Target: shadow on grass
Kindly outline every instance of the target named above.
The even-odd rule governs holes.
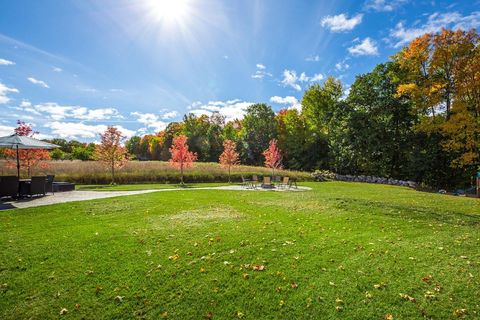
[[[459,225],[480,226],[480,215],[476,214],[472,214],[456,211],[433,208],[396,204],[392,204],[385,202],[368,200],[339,198],[335,198],[336,203],[335,206],[340,209],[350,211],[352,207],[359,206],[374,212],[397,218],[424,220],[434,220],[443,223]]]

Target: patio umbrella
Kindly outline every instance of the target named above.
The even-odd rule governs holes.
[[[0,148],[16,149],[17,159],[17,175],[20,179],[20,167],[19,150],[28,149],[54,149],[60,146],[29,137],[16,134],[4,137],[0,137]]]

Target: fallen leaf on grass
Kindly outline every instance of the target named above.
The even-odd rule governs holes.
[[[410,296],[407,294],[400,293],[400,297],[404,299],[405,300],[412,302],[416,302],[416,299],[415,298]]]
[[[298,284],[296,283],[292,283],[291,286],[292,289],[297,289],[298,288]]]
[[[393,315],[391,314],[386,314],[384,318],[386,320],[393,320]]]
[[[122,296],[117,296],[113,299],[118,302],[123,302],[123,298],[125,297]]]
[[[341,301],[341,299],[337,297],[335,301],[336,304],[338,305],[342,305],[344,303],[342,299]]]
[[[237,317],[239,318],[243,318],[244,317],[244,313],[240,311],[237,312]]]
[[[103,289],[104,288],[100,286],[96,286],[96,290],[95,294],[98,295]]]
[[[62,315],[64,315],[69,311],[65,308],[63,308],[61,309],[59,314]]]
[[[465,317],[468,313],[467,309],[456,309],[453,314],[455,315],[453,316],[460,317]]]
[[[75,309],[78,310],[80,309],[81,305],[77,303],[76,305],[75,303]]]
[[[424,297],[428,300],[434,300],[436,297],[434,293],[435,292],[430,291],[426,291],[424,295]]]
[[[243,276],[244,279],[248,279],[249,278],[249,274],[248,273],[244,273]]]
[[[263,265],[255,265],[254,267],[253,265],[253,270],[256,271],[263,271],[265,270],[265,266]]]
[[[379,284],[375,284],[374,287],[376,289],[382,289],[386,287],[386,284],[385,283],[381,283]]]
[[[172,256],[169,256],[168,259],[174,261],[175,261],[179,259],[181,257],[177,254],[176,254]]]

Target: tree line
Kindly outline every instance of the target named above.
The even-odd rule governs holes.
[[[139,160],[170,160],[169,149],[175,136],[186,135],[189,149],[196,153],[199,161],[217,162],[223,150],[223,141],[230,140],[235,142],[241,163],[252,165],[262,165],[264,161],[262,153],[273,139],[277,139],[285,168],[299,170],[323,169],[343,174],[371,175],[416,181],[434,187],[446,187],[468,185],[479,166],[480,126],[480,60],[479,35],[475,30],[468,31],[444,29],[437,34],[427,34],[416,39],[384,63],[377,65],[371,72],[357,76],[347,95],[341,81],[329,76],[323,84],[312,84],[304,93],[301,103],[302,109],[283,109],[276,113],[269,105],[260,103],[249,106],[243,119],[228,122],[217,112],[210,116],[186,114],[181,122],[172,122],[162,131],[154,135],[134,136],[125,143],[129,153]]]
[[[268,149],[271,141],[275,140],[282,157],[282,164],[285,168],[306,171],[327,170],[341,174],[368,175],[415,181],[432,187],[441,188],[469,185],[480,164],[480,58],[479,35],[475,30],[468,31],[444,29],[437,33],[420,36],[385,62],[377,65],[372,71],[358,76],[347,93],[340,80],[329,77],[321,84],[314,84],[306,89],[301,100],[301,109],[289,108],[275,113],[270,105],[259,103],[249,106],[243,118],[228,122],[221,114],[203,115],[186,114],[182,121],[169,123],[165,129],[153,135],[135,136],[126,141],[125,148],[133,159],[169,161],[172,157],[171,147],[175,137],[185,136],[188,149],[196,155],[196,160],[203,162],[218,162],[228,140],[238,157],[235,162],[250,165],[263,165],[265,161],[264,151]],[[49,141],[62,147],[50,153],[53,159],[72,159],[95,160],[96,145],[56,139]]]

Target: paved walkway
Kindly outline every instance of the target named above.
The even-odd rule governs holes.
[[[8,201],[0,202],[0,210],[35,207],[40,206],[77,201],[81,201],[90,200],[133,195],[156,192],[181,191],[208,190],[229,190],[258,192],[297,192],[311,190],[311,188],[299,186],[298,188],[284,189],[264,189],[260,188],[254,189],[247,189],[241,186],[235,185],[230,186],[210,187],[189,188],[155,189],[132,191],[85,191],[81,190],[77,191],[60,192],[53,195],[49,194],[43,197],[13,201]]]

